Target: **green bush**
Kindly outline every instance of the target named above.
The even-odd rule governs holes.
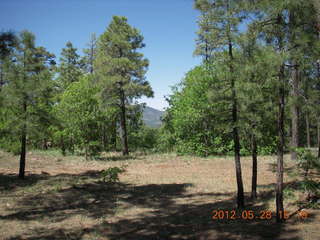
[[[114,183],[119,181],[119,174],[125,172],[125,167],[123,166],[121,167],[111,167],[101,172],[101,176],[103,180],[103,182]]]
[[[88,147],[89,156],[92,157],[100,156],[98,155],[101,153],[102,149],[102,147],[99,141],[90,141]]]
[[[301,148],[297,148],[295,151],[297,152],[297,165],[299,173],[303,176],[303,180],[299,182],[299,186],[298,190],[299,190],[307,194],[307,200],[311,203],[320,198],[320,183],[312,179],[312,175],[308,174],[310,170],[314,170],[319,172],[320,168],[319,159],[308,149]]]
[[[140,150],[152,150],[156,148],[159,129],[149,127],[145,126],[142,126],[139,130],[139,131],[134,132],[129,135],[129,146],[131,149]]]
[[[4,149],[4,150],[9,152],[15,155],[19,155],[20,154],[21,144],[19,141],[14,141],[16,140],[8,138],[6,139],[2,139],[0,143],[0,148]]]
[[[308,177],[309,170],[313,169],[320,170],[320,164],[318,158],[310,151],[312,150],[302,148],[298,148],[295,150],[297,153],[297,162],[298,168],[302,170],[305,177]]]

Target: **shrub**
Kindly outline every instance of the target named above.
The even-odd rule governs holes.
[[[101,173],[102,179],[103,177],[103,182],[105,182],[114,183],[119,181],[119,174],[125,172],[125,167],[123,166],[121,167],[111,167],[107,169],[102,171]]]

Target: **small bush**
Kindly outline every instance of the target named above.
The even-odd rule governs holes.
[[[1,148],[15,155],[19,155],[20,154],[21,146],[20,142],[18,141],[16,141],[12,139],[8,139],[6,140],[2,140],[0,143],[0,148]]]
[[[320,164],[318,158],[310,151],[312,150],[301,148],[296,149],[296,151],[298,156],[297,160],[298,162],[298,166],[303,172],[306,179],[308,176],[309,170],[314,169],[320,170]]]
[[[90,157],[95,157],[99,156],[102,150],[102,148],[101,144],[97,141],[90,141],[88,145],[88,152]]]
[[[123,166],[121,167],[111,167],[107,169],[102,171],[101,175],[103,179],[103,183],[104,182],[114,183],[119,181],[119,174],[125,172],[125,167]]]

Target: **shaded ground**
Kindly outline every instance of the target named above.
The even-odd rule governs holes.
[[[222,209],[232,211],[235,207],[235,191],[236,187],[233,162],[232,158],[210,158],[178,157],[174,155],[135,155],[126,160],[116,155],[107,155],[96,161],[85,161],[80,157],[63,157],[55,152],[34,152],[28,154],[27,165],[27,177],[25,181],[17,180],[16,175],[18,160],[12,156],[0,151],[0,239],[12,240],[87,239],[107,239],[111,240],[132,239],[138,240],[147,239],[212,239],[216,240],[233,239],[259,240],[270,239],[318,239],[320,235],[319,210],[305,210],[310,214],[304,221],[294,214],[285,224],[276,224],[273,218],[269,220],[251,219],[253,220],[235,219],[212,220],[212,211]],[[260,157],[259,162],[259,172],[258,185],[259,199],[255,202],[247,201],[247,210],[253,210],[256,217],[261,216],[261,211],[266,210],[274,211],[274,186],[275,174],[273,170],[275,160],[270,157]],[[120,176],[120,183],[110,184],[102,182],[100,172],[109,167],[126,165],[127,171]],[[250,159],[243,158],[242,163],[245,191],[250,192],[251,163]],[[295,195],[285,201],[286,210],[290,213],[297,209]],[[294,185],[297,179],[292,175],[284,177],[287,185]],[[286,169],[292,170],[292,163],[287,159]],[[242,213],[238,211],[236,215],[240,217]]]

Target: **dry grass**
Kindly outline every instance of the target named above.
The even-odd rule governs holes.
[[[63,157],[56,151],[45,152],[33,151],[27,155],[27,178],[23,181],[17,179],[18,159],[4,152],[0,152],[0,239],[12,240],[91,239],[138,239],[213,239],[217,240],[228,239],[295,239],[318,239],[320,231],[318,210],[307,210],[310,216],[305,220],[301,220],[295,215],[283,224],[276,224],[274,220],[212,220],[212,211],[216,209],[231,210],[235,208],[235,192],[236,186],[233,159],[229,157],[223,158],[199,158],[185,156],[181,157],[173,154],[158,154],[148,155],[134,154],[127,159],[115,154],[107,154],[99,160],[85,161],[82,157],[72,156]],[[258,189],[259,199],[253,202],[248,199],[251,183],[251,158],[242,158],[243,179],[247,198],[247,210],[254,210],[257,215],[263,209],[274,211],[274,189],[275,173],[274,169],[275,159],[271,157],[259,157]],[[126,165],[126,172],[121,175],[119,184],[102,183],[100,172],[109,167]],[[286,210],[293,213],[297,208],[297,198],[293,196],[285,201]],[[285,175],[285,182],[290,185],[297,181],[296,177]],[[293,163],[286,157],[286,165],[287,173],[293,167]]]

